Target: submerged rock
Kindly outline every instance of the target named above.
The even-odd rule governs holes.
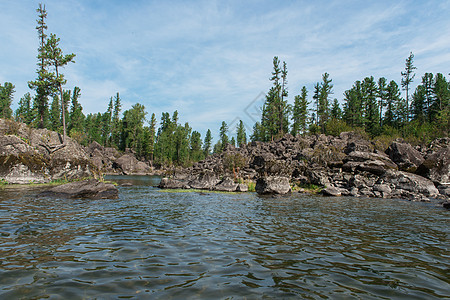
[[[40,194],[40,196],[60,197],[65,198],[100,199],[118,199],[118,190],[113,184],[101,182],[92,178],[91,180],[86,180],[74,182],[54,187]]]

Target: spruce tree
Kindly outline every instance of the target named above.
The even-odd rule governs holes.
[[[84,121],[85,117],[83,113],[83,109],[81,105],[78,100],[81,94],[81,91],[79,87],[74,87],[74,88],[71,99],[71,108],[70,106],[68,129],[70,135],[72,136],[77,133],[82,133],[84,129]]]
[[[393,127],[399,127],[403,117],[398,115],[398,113],[404,114],[403,109],[404,109],[399,88],[397,84],[394,80],[391,80],[387,87],[386,94],[386,111],[384,117],[384,124]]]
[[[427,121],[431,123],[432,121],[432,111],[431,109],[433,101],[433,89],[434,81],[433,74],[431,73],[425,73],[423,77],[422,78],[422,85],[424,89],[425,97],[425,99],[424,108],[427,119]]]
[[[334,119],[338,119],[338,120],[342,118],[342,111],[339,104],[338,100],[335,98],[333,102],[333,104],[331,110],[331,117]]]
[[[198,161],[204,158],[203,150],[202,149],[202,144],[201,135],[198,131],[193,131],[190,138],[190,157],[192,161]]]
[[[111,132],[111,145],[114,147],[118,148],[121,143],[121,123],[120,119],[121,107],[121,101],[118,91],[116,95],[114,98],[113,110],[111,127],[112,125]]]
[[[373,76],[365,78],[362,84],[363,92],[365,100],[365,109],[364,116],[365,122],[364,122],[366,130],[371,136],[375,136],[380,133],[379,120],[379,106],[376,99],[377,95],[377,87],[375,82]]]
[[[256,122],[253,127],[253,131],[251,135],[250,134],[250,139],[252,142],[259,141],[264,141],[266,135],[264,131],[264,127],[258,122]]]
[[[412,120],[420,122],[424,122],[426,119],[425,111],[426,99],[426,90],[424,86],[423,85],[419,85],[416,89],[412,96],[411,111],[412,116]]]

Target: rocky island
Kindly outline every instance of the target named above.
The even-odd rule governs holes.
[[[321,193],[328,196],[357,196],[391,198],[400,198],[412,200],[428,201],[432,199],[447,200],[450,195],[450,138],[437,139],[427,146],[414,147],[400,139],[394,141],[387,146],[367,140],[355,132],[343,132],[337,137],[323,135],[299,136],[286,135],[280,139],[268,143],[254,142],[236,148],[230,145],[220,154],[213,155],[187,169],[178,169],[170,176],[161,180],[160,188],[187,188],[226,191],[244,191],[248,188],[244,183],[256,183],[255,189],[258,194],[286,194],[294,189],[305,191],[304,187],[316,186],[321,188]]]

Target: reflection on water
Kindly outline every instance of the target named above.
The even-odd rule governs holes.
[[[0,298],[108,298],[112,297],[169,299],[228,298],[311,298],[378,299],[382,298],[427,299],[450,297],[449,212],[431,205],[381,199],[327,198],[296,195],[273,198],[261,198],[254,194],[223,194],[169,193],[153,188],[158,179],[147,177],[114,177],[119,183],[132,182],[134,186],[120,186],[120,198],[116,200],[72,200],[36,198],[37,191],[0,191]]]

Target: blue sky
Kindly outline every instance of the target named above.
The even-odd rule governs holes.
[[[66,67],[64,72],[68,81],[66,88],[81,87],[81,101],[85,113],[105,112],[110,96],[120,93],[125,111],[138,102],[144,105],[149,115],[154,112],[159,120],[162,112],[178,110],[181,122],[189,122],[192,128],[204,134],[209,127],[217,138],[221,120],[233,125],[236,119],[243,119],[249,132],[256,118],[255,114],[271,84],[269,80],[274,55],[287,62],[289,98],[290,103],[304,84],[312,95],[313,85],[320,80],[323,73],[328,72],[333,80],[335,97],[342,102],[344,92],[356,81],[372,74],[376,79],[382,76],[399,83],[405,60],[411,50],[414,54],[417,71],[415,85],[425,72],[449,74],[450,70],[450,1],[197,1],[147,1],[89,0],[72,1],[52,0],[43,2],[48,10],[48,30],[61,38],[63,52],[76,54],[76,63]],[[26,1],[0,0],[0,82],[11,81],[16,87],[14,106],[28,90],[27,81],[35,79],[37,46],[36,9],[39,1]]]

